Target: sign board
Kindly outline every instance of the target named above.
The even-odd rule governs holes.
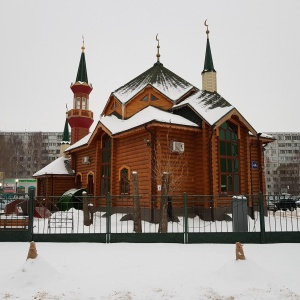
[[[251,161],[251,169],[258,169],[258,163],[255,161]]]

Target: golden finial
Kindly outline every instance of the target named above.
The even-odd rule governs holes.
[[[160,62],[160,55],[159,51],[160,45],[159,44],[158,33],[156,36],[156,41],[158,42],[157,47],[157,53],[156,58],[157,56],[157,62]]]
[[[204,23],[204,25],[205,25],[207,29],[206,28],[207,40],[209,37],[209,30],[208,29],[207,18]]]
[[[81,48],[82,50],[83,53],[85,49],[84,42],[84,35],[82,35],[82,43],[83,43]]]

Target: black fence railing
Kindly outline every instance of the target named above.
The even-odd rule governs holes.
[[[233,197],[224,197],[208,195],[175,195],[163,197],[159,196],[139,195],[134,197],[130,195],[109,195],[98,197],[89,196],[51,197],[35,197],[31,195],[21,199],[14,199],[6,205],[5,210],[0,211],[0,241],[50,241],[81,242],[166,242],[189,243],[228,243],[239,241],[246,243],[294,242],[300,242],[300,213],[294,204],[283,204],[282,200],[261,195],[249,195]],[[163,210],[167,223],[166,229],[162,231]]]

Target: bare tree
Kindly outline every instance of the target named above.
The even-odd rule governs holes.
[[[162,194],[160,206],[160,219],[158,232],[162,232],[164,233],[168,232],[168,201],[170,177],[168,173],[166,172],[165,172],[162,177]]]
[[[160,135],[156,142],[155,155],[155,164],[153,172],[155,178],[157,182],[161,181],[165,173],[169,173],[168,188],[168,193],[172,194],[178,190],[179,190],[183,182],[186,181],[188,173],[187,154],[183,151],[172,151],[172,142],[174,142],[175,138],[170,137],[170,129],[169,129],[165,136]]]
[[[159,132],[155,140],[154,154],[152,168],[152,175],[157,183],[161,183],[162,196],[161,198],[160,207],[159,232],[167,232],[168,228],[167,224],[170,218],[173,219],[172,210],[172,195],[179,191],[182,185],[187,179],[188,171],[187,156],[184,151],[173,151],[172,146],[173,142],[179,137],[169,126],[167,132],[163,131]],[[169,208],[170,215],[168,213],[168,208]]]

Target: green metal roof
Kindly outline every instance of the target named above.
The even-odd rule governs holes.
[[[170,99],[170,100],[175,101],[179,99],[189,91],[193,89],[199,90],[185,80],[163,66],[163,64],[157,61],[153,66],[123,86],[114,91],[113,94],[116,97],[123,103],[125,103],[131,99],[148,85],[152,86]]]
[[[68,123],[68,119],[66,118],[64,129],[63,134],[62,142],[68,142],[70,141],[70,137]]]
[[[207,72],[216,72],[214,68],[212,56],[211,51],[209,39],[207,37],[206,52],[204,65],[204,69],[202,73]]]
[[[84,82],[88,83],[87,68],[86,69],[85,53],[83,52],[82,51],[81,56],[78,69],[76,80],[76,82],[81,81],[79,82]]]

